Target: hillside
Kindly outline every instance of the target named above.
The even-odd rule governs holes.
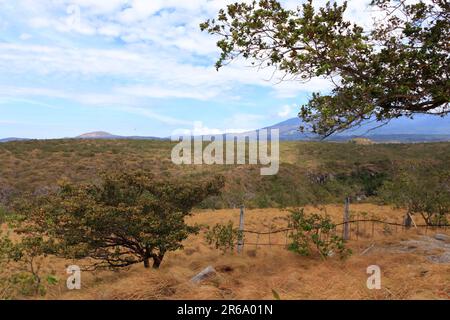
[[[28,192],[39,194],[55,187],[60,180],[65,179],[77,182],[95,181],[101,172],[107,170],[147,170],[159,175],[170,173],[195,177],[219,173],[225,176],[226,184],[223,194],[219,197],[210,198],[202,205],[207,208],[231,208],[244,203],[249,207],[271,207],[300,205],[314,203],[340,203],[348,193],[370,198],[376,195],[377,188],[398,169],[415,167],[450,168],[450,143],[404,144],[384,144],[364,145],[348,143],[314,142],[282,142],[280,148],[281,163],[279,173],[274,176],[260,176],[259,167],[246,165],[236,166],[215,165],[211,166],[178,166],[173,164],[170,159],[171,150],[174,144],[169,141],[139,140],[68,140],[29,141],[11,142],[0,144],[0,202],[6,203],[22,193]]]

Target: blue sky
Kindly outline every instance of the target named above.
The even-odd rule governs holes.
[[[232,1],[216,0],[40,0],[0,0],[0,138],[9,137],[49,138],[77,136],[82,133],[101,130],[121,135],[169,136],[174,130],[197,128],[199,134],[260,128],[296,116],[299,105],[305,102],[313,91],[327,91],[331,84],[319,78],[305,84],[294,82],[275,83],[276,79],[269,81],[272,70],[256,71],[245,61],[237,61],[217,72],[213,66],[218,54],[214,38],[200,31],[198,25],[206,19],[214,17],[219,9]],[[352,1],[348,17],[367,22],[366,6],[362,1]],[[283,1],[288,6],[294,7],[302,1]]]

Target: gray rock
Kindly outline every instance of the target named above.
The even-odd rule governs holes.
[[[436,255],[428,256],[427,259],[432,262],[435,263],[441,264],[445,264],[450,263],[450,253],[448,252],[445,253],[440,255]]]
[[[211,266],[209,266],[203,270],[191,279],[191,282],[195,283],[199,283],[204,280],[213,275],[216,273],[215,269]]]
[[[433,237],[437,240],[444,241],[450,241],[450,236],[448,236],[444,234],[437,234]]]

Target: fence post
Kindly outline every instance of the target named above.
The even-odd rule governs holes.
[[[356,240],[360,239],[359,238],[359,215],[356,215],[356,221],[357,219],[356,225],[357,223],[356,230]]]
[[[272,226],[270,223],[269,232],[269,248],[271,248],[271,236],[272,230]]]
[[[239,240],[238,241],[238,245],[237,249],[238,253],[241,253],[244,245],[243,233],[244,227],[244,207],[245,206],[241,205],[240,210],[240,218],[239,229],[241,236]]]
[[[345,200],[345,207],[343,221],[344,222],[343,229],[343,239],[345,240],[349,240],[349,198],[348,196]]]

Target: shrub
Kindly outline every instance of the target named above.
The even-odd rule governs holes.
[[[208,229],[205,236],[207,241],[209,245],[214,245],[215,249],[220,249],[224,254],[228,251],[233,251],[235,246],[237,245],[239,241],[242,241],[244,237],[243,232],[233,226],[233,222],[229,221],[226,225],[222,224],[216,224],[212,229]]]
[[[294,230],[290,232],[289,236],[292,242],[288,245],[288,250],[306,256],[311,254],[313,247],[324,259],[332,255],[336,252],[343,258],[351,254],[351,251],[345,247],[344,240],[340,237],[332,234],[336,227],[328,216],[322,216],[317,214],[313,214],[309,216],[305,214],[304,209],[291,210],[291,214],[288,219],[288,227]]]
[[[46,254],[46,247],[42,238],[36,237],[26,237],[17,242],[12,242],[8,234],[3,234],[0,238],[0,299],[15,298],[19,295],[22,296],[45,295],[48,285],[54,285],[57,281],[53,275],[46,275],[47,282],[43,281],[44,275],[41,271],[41,266]]]
[[[450,212],[450,172],[429,169],[425,169],[404,171],[398,173],[392,180],[385,183],[381,192],[381,198],[388,203],[391,203],[398,207],[405,208],[409,214],[420,214],[427,225],[441,225],[447,223],[447,217]]]

